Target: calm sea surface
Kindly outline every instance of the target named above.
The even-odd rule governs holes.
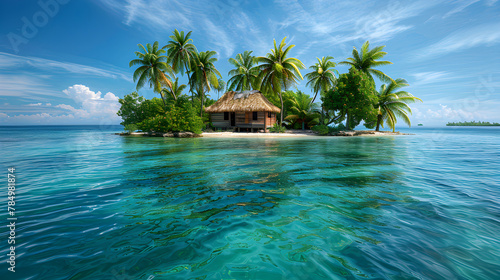
[[[78,126],[79,127],[0,127],[1,184],[0,205],[0,250],[1,256],[0,279],[235,279],[500,279],[500,128],[418,128],[403,130],[417,135],[386,137],[345,137],[278,139],[193,139],[129,138],[112,135],[121,127]],[[16,273],[8,272],[7,167],[16,167]]]

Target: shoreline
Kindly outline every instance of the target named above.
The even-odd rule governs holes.
[[[370,137],[387,136],[416,135],[414,134],[397,132],[383,131],[360,130],[358,131],[341,131],[331,135],[321,136],[309,130],[305,131],[297,130],[290,130],[283,133],[263,133],[241,132],[204,132],[199,135],[191,132],[161,133],[148,133],[144,132],[122,133],[115,133],[115,135],[134,137],[160,137],[183,138],[197,138],[201,137],[210,138],[287,138],[314,137],[318,138],[339,137],[351,137],[366,136]]]

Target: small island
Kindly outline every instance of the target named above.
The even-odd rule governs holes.
[[[359,50],[353,47],[352,56],[337,64],[349,66],[347,73],[338,73],[332,56],[317,57],[317,62],[309,67],[309,72],[302,76],[300,70],[307,67],[299,60],[288,55],[293,46],[286,43],[286,36],[279,44],[274,39],[272,52],[259,57],[252,55],[253,51],[245,51],[228,60],[233,67],[228,73],[228,80],[224,81],[215,64],[218,60],[216,51],[198,51],[190,37],[192,33],[175,29],[167,44],[161,47],[158,41],[147,45],[138,44],[139,50],[134,53],[136,57],[128,65],[135,68],[133,79],[137,84],[135,91],[118,100],[121,106],[117,113],[123,120],[122,124],[127,132],[119,135],[139,136],[179,137],[187,138],[213,134],[220,137],[222,132],[235,133],[289,133],[294,135],[345,136],[372,135],[401,135],[394,130],[399,119],[410,126],[411,103],[423,101],[404,90],[410,84],[404,79],[390,77],[374,67],[393,63],[388,61],[380,61],[387,53],[383,51],[384,46],[377,46],[371,49],[367,40]],[[148,100],[136,92],[145,87],[151,89],[160,96]],[[312,95],[299,91],[296,86],[305,79]],[[374,131],[354,131],[355,126],[362,125]],[[376,77],[383,83],[377,91],[375,82]],[[217,99],[212,99],[209,93],[217,93]],[[382,128],[388,128],[393,132],[382,132]],[[187,83],[182,84],[180,77]]]
[[[445,125],[448,126],[500,126],[500,123],[494,122],[495,123],[485,122],[477,121],[479,122],[473,121],[471,122],[449,122]]]

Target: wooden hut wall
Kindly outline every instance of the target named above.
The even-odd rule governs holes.
[[[251,124],[259,124],[263,126],[264,124],[264,119],[267,113],[265,112],[258,112],[257,116],[258,116],[257,120],[253,120],[253,112],[236,112],[236,126],[240,125]]]
[[[267,111],[265,116],[266,118],[266,126],[268,127],[272,127],[276,122],[276,115],[275,113],[271,113],[271,117],[270,118]]]
[[[211,115],[213,127],[230,127],[230,118],[231,116],[229,114],[229,118],[228,120],[224,120],[224,113],[212,113]]]

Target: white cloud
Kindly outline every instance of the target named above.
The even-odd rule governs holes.
[[[25,106],[42,106],[42,103],[35,103],[33,104],[29,104]]]
[[[118,97],[117,97],[113,94],[110,92],[106,93],[106,94],[103,99],[101,96],[102,93],[99,90],[96,94],[96,92],[92,91],[87,87],[83,85],[77,85],[71,86],[67,89],[63,90],[64,93],[72,99],[76,101],[77,102],[84,103],[90,101],[96,101],[111,100],[118,101]]]
[[[485,46],[491,46],[500,43],[500,24],[496,24],[482,25],[463,30],[458,31],[446,37],[440,41],[428,47],[418,51],[419,55],[418,58],[427,57],[433,57],[437,55],[446,54],[463,51],[472,47]]]
[[[76,106],[65,104],[59,104],[52,107],[60,109],[66,113],[52,113],[42,112],[34,114],[22,114],[10,116],[6,114],[0,115],[0,119],[3,123],[14,124],[78,124],[82,123],[89,124],[99,124],[104,122],[114,124],[118,124],[121,119],[116,114],[120,107],[117,96],[110,92],[106,93],[103,97],[101,92],[96,92],[92,91],[87,87],[83,85],[74,85],[62,91],[78,105]],[[42,106],[42,103],[26,105],[29,106]]]
[[[83,118],[109,118],[117,121],[121,120],[116,114],[120,107],[118,100],[119,98],[110,92],[107,93],[101,98],[102,93],[92,91],[87,87],[83,85],[74,85],[62,91],[67,95],[81,105],[81,108],[77,109],[69,105],[64,104],[56,105],[59,108],[65,109],[75,114],[75,116]]]
[[[441,104],[436,105],[432,104],[417,104],[412,107],[413,114],[411,118],[413,123],[420,123],[436,125],[443,125],[448,122],[467,121],[493,121],[499,116],[498,113],[483,110],[479,110],[480,104],[475,104],[473,101],[464,99],[454,103],[445,105]]]
[[[75,124],[71,121],[74,119],[74,115],[53,115],[46,113],[39,113],[37,114],[31,114],[27,115],[23,114],[13,116],[9,116],[5,114],[0,114],[0,121],[7,124],[39,124],[43,125],[50,124]]]

